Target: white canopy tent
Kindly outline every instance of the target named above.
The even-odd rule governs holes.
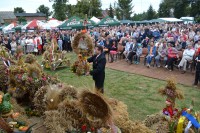
[[[100,22],[100,19],[97,18],[93,16],[90,20],[94,21],[96,23]]]
[[[166,22],[182,22],[183,20],[175,18],[159,18],[159,20],[162,20]]]
[[[16,25],[16,23],[12,23],[7,26],[3,28],[3,32],[9,31],[13,29],[11,28],[14,28]]]
[[[61,24],[63,22],[56,19],[52,18],[47,22],[47,26],[50,26],[50,28],[55,28]]]

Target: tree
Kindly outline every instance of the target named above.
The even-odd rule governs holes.
[[[92,9],[91,13],[91,17],[94,16],[98,17],[101,16],[102,9],[100,8],[102,7],[101,0],[90,0],[91,6],[91,11]]]
[[[144,13],[140,13],[136,14],[136,12],[132,18],[133,21],[140,21],[147,20],[147,12],[142,12]]]
[[[119,12],[117,16],[120,17],[118,19],[130,19],[131,17],[132,12],[133,14],[132,10],[133,8],[132,4],[132,0],[118,0],[118,5],[116,9],[116,12]],[[123,17],[121,18],[120,16],[121,16]]]
[[[68,0],[55,0],[53,5],[52,6],[54,10],[53,13],[53,17],[57,19],[62,21],[66,19],[66,14],[67,8],[66,10],[67,5],[66,7],[66,2],[68,2]]]
[[[26,22],[27,21],[25,17],[18,17],[18,21],[19,23]]]
[[[112,5],[110,3],[109,11],[109,15],[112,19],[114,17]]]
[[[15,8],[14,9],[14,13],[24,13],[25,12],[23,8],[21,7],[17,7]]]
[[[151,4],[149,7],[149,8],[146,13],[146,19],[149,20],[157,18],[156,17],[156,12],[153,8]]]
[[[187,16],[188,15],[187,10],[187,6],[188,8],[189,4],[188,0],[183,0],[181,1],[177,0],[175,1],[174,10],[174,15],[176,18],[180,18],[184,16]]]
[[[200,7],[199,9],[200,5],[200,1],[195,1],[197,2],[192,2],[191,4],[190,15],[196,18],[194,19],[198,22],[200,22]]]
[[[43,6],[45,5],[40,5],[36,11],[38,13],[44,13],[46,15],[46,19],[48,19],[48,17],[52,15],[52,13],[49,8],[50,7]]]

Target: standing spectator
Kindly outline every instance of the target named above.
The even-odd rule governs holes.
[[[166,65],[167,59],[167,44],[165,40],[162,45],[159,46],[158,50],[158,54],[155,58],[157,67],[160,67],[160,60],[161,58],[164,59],[164,67]]]
[[[5,37],[3,43],[4,46],[10,51],[11,51],[11,47],[9,42],[8,37]]]
[[[195,51],[196,50],[192,49],[192,45],[190,44],[189,44],[187,49],[184,50],[182,59],[181,60],[178,66],[179,68],[183,67],[183,72],[182,73],[183,75],[186,71],[187,62],[190,61],[192,61],[193,57],[195,53]]]
[[[42,38],[37,34],[36,38],[35,39],[37,46],[39,54],[40,56],[42,53],[42,48],[43,50],[42,46],[43,48],[42,43]]]
[[[17,47],[17,45],[15,37],[13,37],[11,44],[10,42],[11,48],[11,54],[14,55],[16,51]]]
[[[178,59],[178,51],[175,47],[174,48],[172,43],[168,43],[168,58],[167,65],[164,67],[167,68],[171,71],[173,71],[174,62]]]
[[[141,44],[138,44],[137,47],[136,55],[134,57],[134,62],[135,64],[139,64],[140,62],[140,57],[142,54],[142,48]]]
[[[196,68],[195,80],[193,85],[196,87],[197,87],[198,83],[200,80],[200,47],[198,50],[198,55],[195,60],[196,60],[197,63]]]
[[[58,46],[60,51],[62,51],[63,50],[62,45],[63,47],[63,42],[61,38],[59,36],[58,42]]]
[[[147,64],[148,69],[149,68],[152,60],[156,55],[156,50],[157,50],[156,46],[155,46],[153,41],[151,41],[149,46],[148,47],[148,53],[146,58]]]
[[[128,56],[130,48],[130,47],[132,44],[133,43],[129,37],[128,41],[125,46],[125,51],[123,53],[125,57],[126,60],[128,60]]]
[[[28,37],[26,41],[27,49],[27,51],[25,52],[29,53],[33,53],[34,51],[34,47],[33,38],[29,36]]]

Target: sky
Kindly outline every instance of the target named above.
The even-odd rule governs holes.
[[[49,0],[0,0],[0,11],[13,11],[14,9],[14,7],[21,7],[28,13],[35,13],[37,8],[41,5],[44,4],[46,6],[48,6],[52,11],[52,6],[53,2],[49,2]],[[134,6],[133,11],[135,13],[141,13],[147,10],[150,5],[151,4],[156,11],[158,10],[161,0],[133,0],[132,5]],[[109,8],[110,2],[113,5],[116,0],[101,0],[102,4],[102,9],[104,9]],[[69,3],[72,4],[76,4],[77,0],[69,0]]]

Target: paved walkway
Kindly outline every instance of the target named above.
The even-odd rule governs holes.
[[[184,85],[191,86],[192,86],[193,82],[194,82],[194,78],[195,76],[194,71],[192,72],[188,71],[184,74],[181,74],[181,72],[175,68],[174,67],[174,71],[170,72],[170,71],[166,69],[161,67],[161,68],[154,67],[148,68],[142,64],[144,62],[142,61],[140,65],[136,65],[134,64],[130,65],[123,59],[121,59],[116,62],[112,63],[107,63],[106,67],[112,69],[128,72],[153,78],[163,80],[165,80],[169,78],[176,78],[176,82]]]

